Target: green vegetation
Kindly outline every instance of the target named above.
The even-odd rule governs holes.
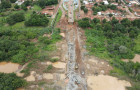
[[[30,42],[29,43],[29,39],[32,39],[36,37],[38,33],[37,32],[33,32],[30,30],[31,31],[24,30],[26,31],[17,30],[13,30],[15,31],[8,29],[4,28],[0,28],[0,36],[1,34],[0,41],[0,61],[6,60],[7,61],[12,60],[13,62],[22,64],[23,62],[27,62],[29,58],[30,59],[32,58],[32,54],[36,53],[38,50],[39,49],[35,48],[34,44]]]
[[[13,3],[17,0],[2,0],[2,2],[0,5],[0,61],[8,61],[16,63],[22,64],[28,63],[28,65],[20,72],[24,73],[24,74],[23,78],[30,74],[30,70],[34,69],[39,67],[35,66],[39,62],[37,61],[49,60],[50,58],[50,51],[56,50],[56,48],[55,43],[60,40],[61,40],[60,29],[53,29],[53,34],[50,33],[52,33],[52,29],[50,28],[49,27],[49,23],[50,19],[46,16],[35,12],[39,12],[43,9],[39,6],[38,5],[38,1],[33,2],[29,0],[25,1],[21,6]],[[18,77],[14,74],[6,74],[0,73],[0,90],[15,90],[20,87],[24,87],[27,83],[22,79]],[[60,19],[62,14],[62,12],[60,9],[59,12],[57,19],[56,17],[56,21],[57,23]],[[51,5],[52,0],[49,1],[47,0],[47,5]],[[50,70],[52,67],[50,64],[46,69]],[[31,8],[27,10],[27,6],[31,6]],[[58,0],[53,0],[56,1]],[[57,60],[52,60],[55,61]]]
[[[49,60],[52,62],[56,62],[60,59],[56,58],[53,58]]]
[[[48,65],[47,69],[48,71],[52,69],[54,67],[52,65]]]
[[[83,28],[86,28],[90,26],[89,19],[87,18],[83,18],[83,19],[78,21],[78,25]]]
[[[8,0],[1,0],[0,7],[0,9],[4,9],[11,8],[11,2]]]
[[[97,15],[97,12],[104,11],[106,11],[108,9],[117,10],[117,7],[114,5],[112,5],[108,4],[110,5],[105,5],[102,3],[99,5],[95,3],[94,7],[92,7],[92,9],[94,13],[92,14]]]
[[[85,34],[87,38],[87,48],[90,52],[90,54],[94,54],[96,56],[104,59],[108,59],[113,67],[116,68],[116,69],[111,72],[114,75],[116,75],[116,73],[119,73],[119,75],[124,75],[129,77],[132,81],[136,83],[135,85],[140,81],[140,71],[139,73],[140,67],[140,63],[135,63],[131,61],[127,62],[124,62],[120,59],[133,59],[135,54],[140,52],[139,45],[140,43],[139,38],[140,40],[139,34],[140,36],[140,30],[139,23],[140,19],[132,21],[128,20],[129,19],[124,19],[120,22],[113,17],[114,18],[110,21],[103,20],[102,22],[98,19],[95,19],[91,20],[86,18],[86,22],[85,23],[85,18],[78,21],[78,25],[83,28],[87,28],[89,27],[92,29],[85,29]],[[139,86],[134,86],[133,88],[135,87],[140,89],[140,87]],[[83,26],[88,23],[89,23],[88,26]],[[105,23],[102,23],[103,21]],[[133,89],[136,90],[138,89]]]
[[[10,0],[11,3],[14,3],[18,0]]]
[[[129,7],[129,11],[133,13],[133,10],[130,8]]]
[[[16,4],[14,7],[15,9],[19,9],[20,7],[20,6]]]
[[[15,76],[17,75],[13,73],[9,74],[0,73],[0,90],[16,90],[17,88],[25,86],[27,84],[25,80],[21,79],[22,78]]]
[[[58,16],[57,14],[55,25],[58,21],[59,22],[60,19],[62,15],[62,12],[60,8],[58,11]]]
[[[135,53],[140,54],[140,34],[135,40],[136,46],[135,44],[134,51],[135,52],[137,52]]]
[[[54,4],[58,4],[58,0],[38,0],[37,4],[38,2],[38,4],[41,8],[45,8],[45,6],[54,5]]]
[[[88,12],[88,10],[85,6],[81,6],[81,10],[85,11],[83,12],[86,13]]]
[[[17,22],[21,22],[25,20],[24,13],[23,12],[19,12],[11,15],[7,18],[7,22],[9,25],[13,25],[17,23]]]
[[[53,66],[52,65],[48,65],[46,69],[45,67],[45,70],[42,72],[46,72],[44,73],[48,72],[53,69]]]
[[[40,14],[38,14],[35,12],[34,11],[30,18],[26,21],[25,20],[25,25],[28,26],[44,26],[48,25],[49,21],[47,17],[47,16]]]

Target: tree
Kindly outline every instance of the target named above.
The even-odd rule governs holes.
[[[104,19],[103,18],[102,23],[106,23],[107,21],[108,20]]]
[[[94,6],[98,6],[98,3],[95,3]]]
[[[14,7],[15,9],[19,9],[20,8],[19,5],[16,4]]]
[[[85,6],[81,6],[81,10],[84,10]]]
[[[16,76],[16,74],[12,73],[8,74],[2,73],[0,73],[0,90],[16,90],[18,88],[25,86],[27,84],[26,81],[21,78]]]
[[[45,0],[39,0],[38,3],[41,8],[45,8],[46,3]]]
[[[122,24],[118,23],[114,25],[114,31],[120,31],[122,33],[127,33],[127,30],[126,29]]]
[[[112,26],[110,24],[106,23],[104,26],[104,31],[112,31]]]
[[[100,7],[96,7],[94,11],[97,12],[102,11],[102,8]]]
[[[10,0],[11,3],[14,3],[18,0]]]
[[[100,2],[100,4],[104,5],[104,2]]]
[[[32,2],[28,0],[23,3],[25,6],[30,6]]]
[[[109,16],[110,17],[112,17],[114,15],[110,13]]]
[[[21,22],[25,20],[24,14],[21,12],[19,12],[11,15],[7,18],[7,22],[9,25],[13,25],[18,22]]]
[[[48,25],[49,21],[47,17],[47,16],[40,14],[35,13],[31,15],[31,16],[25,23],[26,26],[44,26]]]
[[[0,3],[0,8],[3,9],[11,8],[11,4],[10,1],[4,0],[2,0],[1,5]]]
[[[84,8],[84,13],[87,13],[88,11],[88,9],[86,8]]]
[[[133,26],[135,26],[139,28],[140,28],[140,22],[139,24],[140,20],[140,19],[136,19],[132,21]]]
[[[27,11],[28,10],[26,6],[24,5],[22,5],[21,8],[22,9],[25,11]]]
[[[123,46],[120,46],[119,48],[119,52],[124,54],[127,53],[127,47]]]
[[[38,3],[41,8],[45,8],[45,6],[54,5],[54,4],[58,4],[58,0],[38,0]]]
[[[134,38],[136,38],[138,35],[139,29],[136,27],[130,27],[126,30],[128,30],[129,36],[129,37]]]
[[[108,8],[113,9],[111,10],[116,10],[118,8],[114,5],[108,5]]]
[[[129,19],[125,18],[122,20],[121,19],[121,24],[122,24],[126,27],[130,26],[131,25],[131,21]]]
[[[92,20],[95,24],[100,23],[100,19],[96,18],[95,18]]]
[[[114,16],[111,21],[111,22],[113,25],[118,23],[119,22]]]
[[[90,26],[89,19],[88,18],[84,18],[78,21],[78,25],[83,28],[86,28]]]

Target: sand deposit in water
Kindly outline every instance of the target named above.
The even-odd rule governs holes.
[[[139,62],[140,64],[140,55],[136,54],[133,60],[131,61],[135,62]]]
[[[19,64],[8,62],[0,62],[0,72],[6,73],[10,73],[15,72],[18,70],[19,66]]]
[[[128,82],[124,80],[119,80],[115,77],[110,76],[106,75],[100,75],[96,76],[88,76],[87,81],[89,87],[93,90],[126,90],[125,86],[126,87],[131,87],[131,84]]]
[[[52,63],[53,67],[58,68],[65,68],[66,67],[66,63],[62,62],[54,62],[56,63]]]

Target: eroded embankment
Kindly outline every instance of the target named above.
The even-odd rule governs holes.
[[[83,73],[83,68],[81,68],[82,65],[80,64],[82,64],[80,60],[81,60],[81,55],[80,48],[78,40],[77,32],[75,28],[71,28],[70,30],[67,30],[67,36],[66,34],[67,38],[68,50],[68,55],[67,70],[67,78],[69,79],[66,89],[69,90],[78,90],[76,89],[86,90],[86,81],[84,77],[83,77],[85,73],[84,71]]]

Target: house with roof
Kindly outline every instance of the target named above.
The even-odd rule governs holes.
[[[22,5],[24,2],[24,0],[17,0],[15,3],[18,5]]]

